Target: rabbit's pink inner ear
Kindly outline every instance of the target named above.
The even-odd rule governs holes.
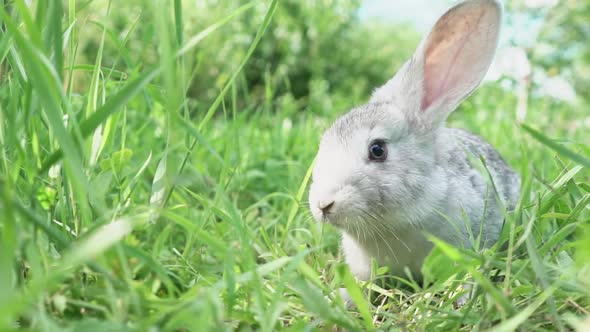
[[[491,62],[497,43],[500,15],[500,9],[494,1],[488,0],[477,0],[466,2],[452,9],[440,18],[428,37],[424,46],[424,76],[423,85],[424,91],[421,106],[423,112],[436,102],[441,101],[443,105],[451,108],[475,89],[485,74]]]

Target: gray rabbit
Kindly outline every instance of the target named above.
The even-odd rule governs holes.
[[[361,280],[370,279],[370,266],[372,257],[381,265],[388,266],[392,274],[403,275],[406,267],[419,278],[423,261],[434,245],[424,235],[428,233],[457,246],[472,247],[472,239],[481,235],[482,246],[492,246],[498,239],[504,220],[502,205],[511,210],[519,199],[520,177],[505,162],[496,150],[481,138],[464,130],[445,127],[445,119],[480,83],[489,68],[497,47],[502,14],[502,4],[493,0],[469,0],[460,3],[446,12],[422,41],[413,56],[390,81],[376,90],[367,104],[354,109],[339,118],[323,135],[317,156],[309,198],[311,212],[316,220],[332,224],[343,231],[342,246],[346,261],[354,275]],[[481,165],[480,158],[484,159],[493,181]]]

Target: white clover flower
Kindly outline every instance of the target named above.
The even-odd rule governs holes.
[[[61,174],[61,165],[62,164],[58,163],[50,167],[49,171],[48,172],[48,176],[52,179],[57,179]]]
[[[286,117],[283,121],[282,126],[283,131],[286,133],[290,132],[293,126],[291,120],[287,118]]]
[[[552,77],[548,77],[540,82],[540,92],[544,95],[548,96],[555,99],[570,103],[574,103],[577,99],[577,95],[575,90],[570,82],[560,76],[556,76]]]
[[[503,77],[509,77],[517,81],[522,81],[531,75],[532,70],[532,66],[524,49],[520,47],[509,46],[498,50],[496,57],[489,70],[485,78],[486,81],[496,81]]]

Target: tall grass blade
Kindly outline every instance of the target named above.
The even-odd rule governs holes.
[[[529,126],[525,124],[521,124],[521,127],[538,141],[543,144],[555,151],[572,160],[590,169],[590,159],[587,158],[579,154],[574,152],[544,135],[538,131]]]

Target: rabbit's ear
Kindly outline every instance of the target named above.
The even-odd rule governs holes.
[[[502,11],[501,4],[494,0],[467,0],[448,10],[437,22],[431,31],[421,43],[413,57],[390,82],[375,92],[372,101],[403,100],[406,110],[416,116],[430,121],[443,120],[477,87],[485,75],[491,63],[497,47]]]
[[[450,10],[440,18],[422,45],[423,59],[423,94],[421,102],[421,111],[428,111],[431,107],[443,112],[450,112],[477,87],[485,75],[491,63],[497,47],[501,17],[501,7],[496,1],[488,0],[476,0],[463,2]]]

